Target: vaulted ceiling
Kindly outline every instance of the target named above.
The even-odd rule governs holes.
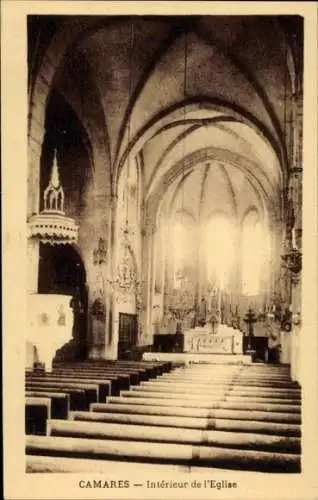
[[[164,196],[170,196],[169,202],[177,203],[178,189],[187,190],[188,201],[197,193],[195,205],[188,208],[197,213],[203,199],[210,198],[213,207],[218,199],[227,199],[230,207],[239,204],[241,212],[247,198],[263,207],[282,209],[280,195],[288,167],[291,144],[291,101],[296,79],[301,69],[297,44],[301,27],[300,20],[292,22],[269,16],[140,17],[94,18],[84,19],[80,35],[72,41],[55,76],[54,85],[73,108],[92,140],[105,143],[108,157],[106,168],[110,168],[116,180],[129,155],[137,160],[143,174],[143,194],[146,201],[158,208]],[[55,22],[58,30],[72,25],[79,20],[68,18]],[[186,180],[179,182],[186,175]]]

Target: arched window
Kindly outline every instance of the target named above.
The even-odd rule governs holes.
[[[170,244],[169,257],[173,268],[174,288],[182,288],[185,283],[193,282],[196,265],[196,253],[195,253],[197,246],[196,229],[194,221],[191,215],[187,213],[179,212],[175,216],[170,227]]]
[[[217,214],[210,219],[206,227],[205,234],[205,247],[208,281],[223,290],[227,288],[230,282],[231,277],[230,276],[232,270],[234,259],[234,231],[233,224],[225,214]]]
[[[268,240],[267,235],[260,220],[258,212],[256,210],[252,210],[247,213],[244,219],[242,227],[242,291],[244,295],[253,296],[260,294],[260,289],[262,274],[262,268],[268,258]]]
[[[158,293],[162,291],[163,280],[164,276],[165,260],[165,250],[166,246],[165,235],[165,220],[162,213],[158,215],[157,225],[157,229],[155,239],[155,291]]]
[[[184,273],[184,269],[186,257],[185,253],[186,243],[186,230],[184,226],[181,222],[176,222],[173,227],[172,242],[173,257],[174,277],[174,288],[181,288]]]
[[[131,229],[135,230],[139,222],[139,215],[138,198],[139,194],[138,185],[138,172],[136,163],[135,162],[130,165],[126,164],[121,173],[118,186],[117,224],[119,228],[125,225],[126,219]]]

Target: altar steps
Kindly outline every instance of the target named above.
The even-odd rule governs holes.
[[[299,386],[291,382],[288,368],[284,366],[254,365],[248,366],[190,365],[133,385],[128,389],[122,389],[119,396],[107,396],[106,401],[90,403],[90,411],[69,411],[69,420],[48,419],[47,436],[27,436],[26,449],[28,457],[27,467],[34,472],[38,469],[49,467],[48,457],[58,457],[68,461],[70,469],[84,463],[109,463],[122,462],[177,466],[265,472],[300,472],[301,439],[301,392]],[[51,468],[57,468],[55,460]]]

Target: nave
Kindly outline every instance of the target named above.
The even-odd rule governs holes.
[[[169,468],[296,473],[301,471],[301,392],[304,370],[300,353],[312,335],[303,311],[302,237],[303,158],[303,69],[304,19],[298,15],[274,16],[178,16],[102,15],[32,16],[28,19],[28,87],[27,262],[25,305],[27,310],[25,375],[26,427],[26,463],[28,472],[117,471],[122,467]]]
[[[291,381],[289,367],[283,365],[205,364],[173,365],[169,363],[134,362],[117,361],[113,362],[100,361],[77,363],[56,363],[50,373],[32,371],[26,374],[26,472],[111,472],[123,461],[129,468],[141,463],[150,469],[167,466],[189,470],[198,468],[283,473],[300,473],[301,433],[301,391],[298,384]]]

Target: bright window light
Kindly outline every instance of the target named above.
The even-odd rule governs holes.
[[[205,245],[208,279],[208,280],[213,283],[221,289],[225,289],[229,285],[231,277],[230,276],[234,261],[234,241],[233,226],[230,220],[225,216],[219,215],[212,218],[207,225],[205,232]]]

